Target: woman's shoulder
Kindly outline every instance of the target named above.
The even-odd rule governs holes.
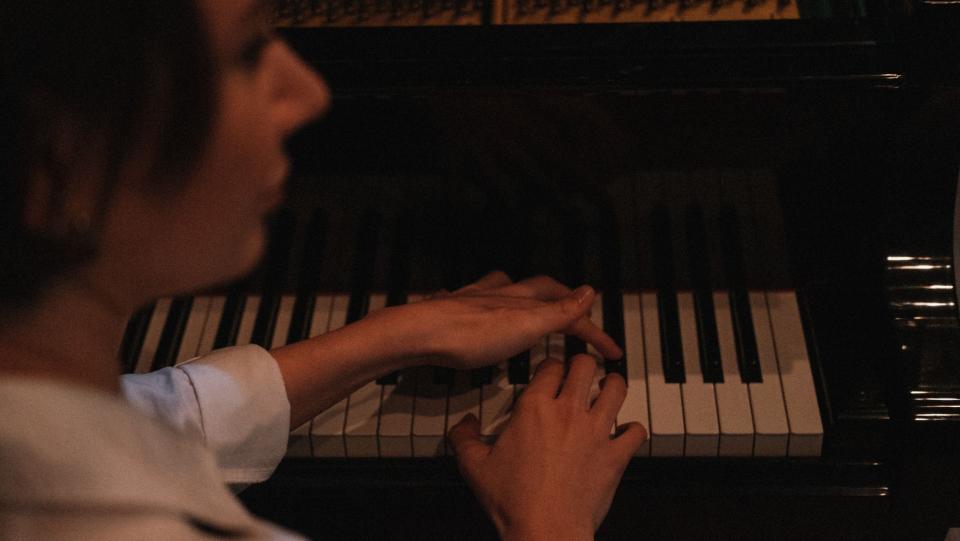
[[[125,513],[152,515],[167,514],[190,516],[228,529],[249,523],[250,517],[223,484],[215,459],[199,440],[186,437],[135,409],[119,396],[64,382],[22,378],[1,378],[0,386],[0,460],[0,508],[15,509],[27,514],[45,509],[59,510],[66,514],[81,510],[90,515]]]

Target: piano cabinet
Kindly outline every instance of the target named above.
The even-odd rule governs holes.
[[[736,431],[724,405],[708,404],[716,422],[702,434],[686,432],[692,405],[679,401],[661,411],[662,427],[651,442],[630,464],[598,539],[942,539],[948,526],[960,524],[960,340],[956,290],[958,172],[960,167],[960,89],[949,51],[936,55],[957,11],[921,3],[909,17],[892,4],[867,16],[746,24],[611,25],[450,28],[298,28],[283,30],[294,46],[328,78],[336,96],[330,115],[289,142],[294,164],[287,205],[273,221],[271,248],[261,268],[238,284],[188,297],[160,300],[133,319],[121,354],[131,372],[166,366],[211,348],[245,341],[270,346],[312,336],[361,317],[369,310],[464,284],[497,267],[517,279],[546,273],[572,285],[591,283],[603,296],[593,315],[633,344],[625,364],[599,363],[597,370],[644,371],[634,384],[650,401],[688,385],[751,412],[747,431]],[[290,452],[271,480],[240,494],[251,511],[317,538],[491,539],[495,533],[444,451],[441,429],[450,404],[481,404],[510,386],[520,393],[529,366],[551,352],[574,352],[580,345],[545,336],[541,346],[492,370],[460,375],[431,369],[386,376],[291,435]],[[436,409],[406,441],[402,425],[415,422],[417,400]],[[794,367],[804,365],[805,400],[790,404]],[[804,440],[799,411],[822,432]],[[368,400],[399,404],[389,417]],[[347,422],[350,409],[378,419]],[[756,402],[765,391],[783,411]]]

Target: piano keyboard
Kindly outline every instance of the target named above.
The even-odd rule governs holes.
[[[622,337],[626,358],[616,362],[603,362],[591,347],[585,347],[577,338],[549,335],[531,349],[490,369],[458,371],[433,367],[410,368],[369,383],[291,433],[287,456],[324,458],[383,457],[430,457],[448,454],[444,434],[468,412],[478,416],[483,437],[492,442],[506,424],[513,404],[540,362],[548,357],[566,358],[581,350],[597,357],[596,394],[603,374],[616,371],[625,376],[629,392],[617,420],[620,424],[636,421],[648,428],[650,439],[637,454],[658,457],[756,456],[760,457],[819,456],[824,434],[795,291],[784,290],[700,293],[684,290],[670,292],[648,290],[598,294],[590,317],[616,339]],[[301,311],[306,321],[295,321],[297,296],[201,296],[159,300],[130,320],[123,355],[128,371],[141,373],[183,363],[216,347],[254,343],[273,349],[301,337],[294,329],[306,329],[309,337],[332,331],[387,304],[387,295],[376,293],[368,295],[317,294],[310,312]],[[676,305],[675,319],[662,309]],[[405,301],[414,303],[422,298],[411,294]]]

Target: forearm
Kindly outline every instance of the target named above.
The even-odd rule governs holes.
[[[307,340],[272,350],[283,378],[291,408],[291,429],[295,428],[339,401],[364,384],[378,377],[411,365],[416,356],[407,337],[396,336],[399,331],[391,325],[381,325],[377,318],[367,318],[332,332]]]

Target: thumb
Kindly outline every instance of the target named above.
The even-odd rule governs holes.
[[[490,453],[490,447],[482,441],[479,420],[472,414],[467,414],[461,421],[451,428],[448,434],[448,439],[455,454],[462,473],[468,480],[475,478],[474,474],[484,458]]]
[[[595,294],[594,289],[587,284],[579,287],[568,295],[542,307],[540,309],[546,311],[546,322],[550,327],[549,332],[555,332],[569,327],[590,312]]]

